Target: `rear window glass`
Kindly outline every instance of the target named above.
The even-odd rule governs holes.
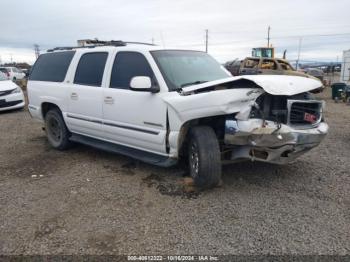
[[[108,53],[104,52],[97,52],[95,53],[86,53],[81,57],[75,73],[74,83],[77,84],[93,86],[101,86],[103,75]]]
[[[63,82],[65,78],[68,68],[73,57],[76,51],[66,51],[64,52],[48,53],[40,55],[38,59],[34,65],[30,75],[29,80],[40,81],[59,82]]]

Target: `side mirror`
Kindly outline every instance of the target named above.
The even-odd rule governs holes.
[[[146,76],[136,76],[132,78],[130,82],[130,89],[134,91],[145,91],[154,93],[159,92],[159,87],[152,86],[151,78]]]

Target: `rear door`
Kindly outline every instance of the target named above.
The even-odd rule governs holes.
[[[103,131],[102,122],[103,116],[102,112],[103,96],[103,86],[105,79],[104,71],[108,56],[108,52],[104,52],[94,52],[84,53],[75,57],[76,69],[72,74],[71,79],[72,83],[70,84],[68,98],[69,101],[68,110],[66,117],[66,121],[67,125],[72,132],[98,138],[103,138]]]
[[[152,59],[150,54],[145,54],[139,52],[123,51],[117,52],[114,60],[111,64],[111,75],[108,83],[108,87],[104,89],[103,100],[104,127],[106,139],[116,143],[160,154],[166,154],[166,145],[165,141],[166,133],[166,105],[161,98],[162,93],[154,93],[143,91],[136,91],[130,90],[130,82],[133,77],[138,76],[147,76],[151,78],[153,85],[158,85],[154,72],[150,64],[146,58],[147,55]]]

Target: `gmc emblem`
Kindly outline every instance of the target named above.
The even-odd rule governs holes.
[[[317,120],[317,119],[316,115],[315,115],[308,113],[304,113],[304,120],[311,123],[315,123]]]

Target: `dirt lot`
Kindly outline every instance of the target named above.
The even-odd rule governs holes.
[[[210,191],[195,193],[185,193],[181,185],[185,171],[179,167],[166,169],[135,162],[129,158],[104,152],[80,145],[66,152],[59,152],[50,148],[39,123],[32,121],[27,111],[18,111],[0,114],[0,254],[216,254],[350,254],[350,107],[342,103],[336,104],[327,99],[326,119],[331,127],[329,135],[321,145],[292,164],[281,166],[249,162],[224,167],[223,186]]]

